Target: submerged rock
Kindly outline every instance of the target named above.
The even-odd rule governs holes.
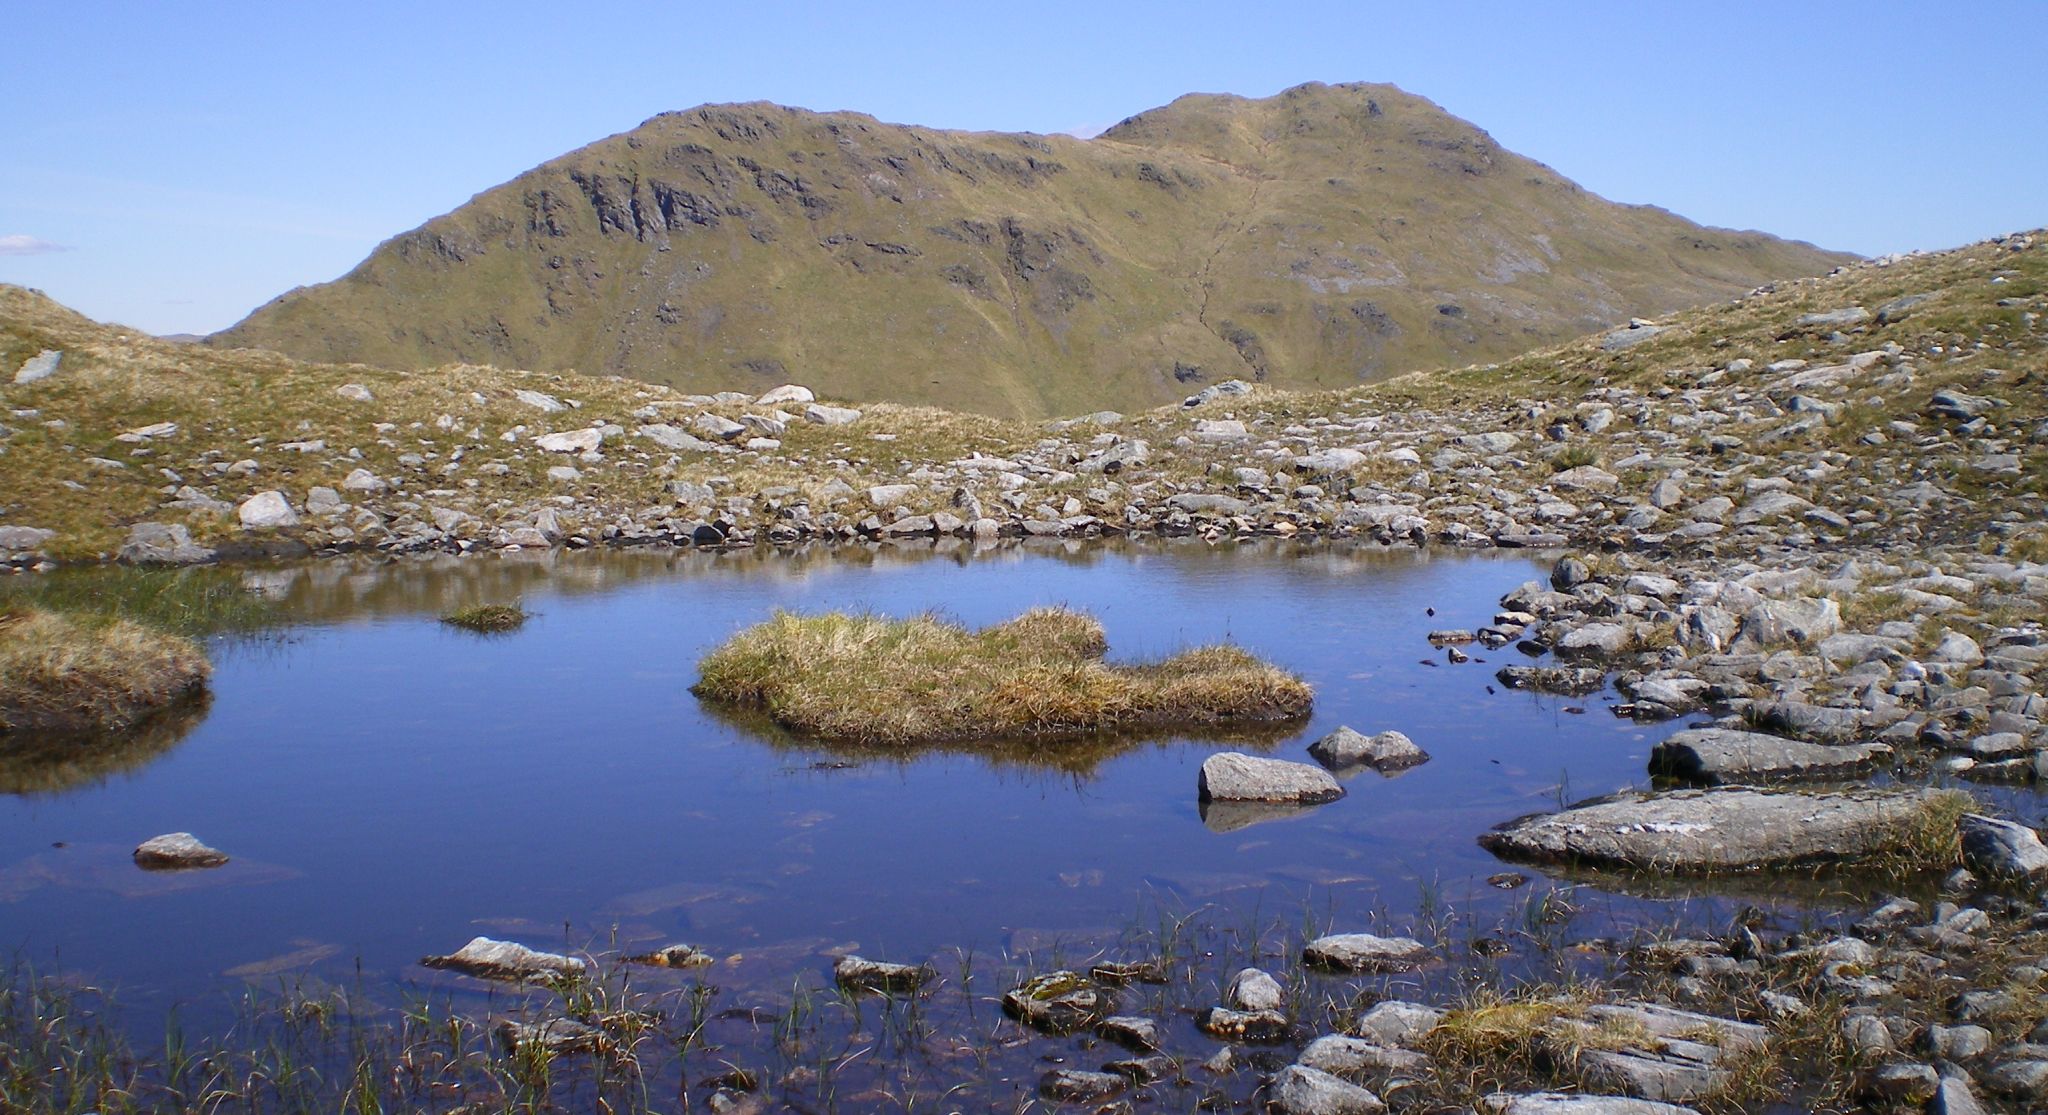
[[[1882,743],[1826,745],[1792,740],[1761,733],[1724,729],[1697,729],[1678,732],[1655,746],[1649,759],[1649,774],[1709,785],[1759,780],[1813,778],[1847,774],[1890,756],[1893,749]]]
[[[534,950],[519,944],[477,936],[452,955],[422,957],[421,965],[432,968],[452,970],[486,979],[521,980],[582,975],[587,969],[587,962],[577,958]]]
[[[605,1032],[593,1026],[568,1018],[556,1018],[537,1023],[527,1023],[509,1019],[500,1021],[496,1028],[498,1038],[508,1053],[539,1052],[554,1054],[603,1052],[611,1048],[611,1041]]]
[[[848,955],[839,959],[834,965],[834,977],[839,984],[851,989],[893,993],[913,993],[926,982],[936,977],[936,972],[928,966],[880,962],[865,959],[856,955]]]
[[[1584,696],[1598,691],[1606,685],[1606,671],[1592,667],[1562,667],[1508,666],[1497,671],[1496,678],[1508,688],[1571,696]]]
[[[1041,1079],[1039,1090],[1042,1095],[1057,1100],[1073,1102],[1088,1102],[1109,1099],[1121,1094],[1130,1085],[1127,1076],[1108,1072],[1095,1072],[1070,1069],[1055,1069],[1046,1073]]]
[[[179,832],[153,837],[134,848],[133,859],[137,865],[147,870],[169,870],[216,867],[230,862],[227,855],[201,842],[191,833]]]
[[[1505,858],[1672,871],[1740,870],[1770,865],[1849,859],[1903,849],[1936,793],[1869,791],[1833,793],[1768,792],[1744,789],[1709,789],[1660,794],[1624,793],[1559,812],[1515,820],[1479,837],[1483,847]]]
[[[1403,733],[1390,730],[1368,737],[1345,725],[1309,746],[1309,754],[1326,767],[1336,770],[1367,766],[1384,773],[1393,773],[1427,762],[1430,756]]]
[[[1103,1019],[1096,1027],[1096,1032],[1100,1037],[1140,1052],[1151,1052],[1160,1048],[1161,1038],[1157,1023],[1151,1019],[1138,1016],[1113,1016]]]
[[[1074,971],[1060,970],[1033,978],[1004,995],[1003,1005],[1006,1012],[1023,1023],[1050,1033],[1063,1034],[1093,1025],[1108,1015],[1113,1002],[1107,991]]]
[[[1234,752],[1223,752],[1209,757],[1202,765],[1199,778],[1200,797],[1205,801],[1265,802],[1277,803],[1320,803],[1343,797],[1345,791],[1327,771],[1313,765],[1252,756]]]
[[[655,967],[680,969],[707,966],[715,962],[715,957],[689,944],[678,943],[666,946],[653,952],[624,957],[625,962]]]
[[[1287,1037],[1291,1023],[1285,1013],[1272,1009],[1236,1009],[1225,1006],[1211,1007],[1202,1017],[1199,1027],[1206,1033],[1225,1040],[1259,1042],[1279,1041]]]
[[[1364,933],[1326,935],[1311,941],[1304,947],[1303,960],[1312,967],[1353,972],[1394,972],[1409,971],[1421,966],[1428,956],[1428,948],[1418,940],[1406,937],[1385,937]]]

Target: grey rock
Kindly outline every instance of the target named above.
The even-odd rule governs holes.
[[[1278,1010],[1285,1004],[1285,991],[1274,977],[1261,969],[1249,966],[1236,973],[1224,990],[1224,1004],[1236,1010],[1253,1011]]]
[[[746,432],[747,428],[744,424],[715,414],[705,413],[697,416],[692,423],[692,429],[705,436],[721,441],[732,441]]]
[[[1913,310],[1935,298],[1937,293],[1929,292],[1901,296],[1884,302],[1877,309],[1876,314],[1879,324],[1889,324],[1904,320]]]
[[[1232,1041],[1269,1042],[1282,1040],[1289,1034],[1291,1023],[1287,1016],[1278,1010],[1242,1010],[1224,1006],[1209,1008],[1201,1017],[1200,1028],[1212,1036]]]
[[[1403,733],[1390,730],[1368,737],[1346,726],[1342,726],[1308,747],[1309,754],[1331,770],[1342,770],[1365,765],[1385,773],[1397,772],[1427,762],[1430,756]]]
[[[1745,789],[1709,789],[1658,794],[1624,793],[1562,811],[1509,822],[1481,836],[1480,844],[1503,858],[1686,872],[1742,869],[1772,865],[1845,859],[1893,850],[1921,816],[1929,794],[1868,791],[1829,793],[1776,793]]]
[[[366,469],[358,468],[353,470],[343,479],[342,486],[344,490],[355,492],[374,493],[385,491],[389,486],[385,481]]]
[[[1161,1037],[1158,1024],[1151,1019],[1138,1016],[1119,1015],[1102,1019],[1095,1027],[1097,1034],[1105,1039],[1141,1052],[1152,1052],[1161,1047]]]
[[[1347,972],[1401,972],[1416,969],[1429,957],[1427,946],[1410,937],[1385,937],[1364,933],[1329,934],[1312,940],[1304,947],[1303,959],[1309,966]]]
[[[804,420],[815,425],[834,426],[850,425],[860,420],[862,413],[859,409],[830,406],[815,403],[805,407],[803,414]]]
[[[2048,1098],[2048,1059],[2024,1057],[2001,1061],[1984,1073],[1981,1079],[1987,1090],[1996,1094],[2023,1100],[2036,1101]]]
[[[588,967],[586,962],[578,958],[535,950],[519,944],[477,936],[453,954],[423,958],[420,962],[425,967],[458,971],[482,978],[504,980],[543,979],[584,974]]]
[[[116,554],[117,561],[125,564],[142,565],[158,564],[171,565],[199,564],[213,561],[217,555],[213,549],[199,545],[191,538],[188,528],[181,524],[146,522],[132,525],[127,539]]]
[[[1653,325],[1633,325],[1627,328],[1613,331],[1604,335],[1601,340],[1601,349],[1610,352],[1620,351],[1652,339],[1665,331],[1665,327]]]
[[[1831,743],[1846,743],[1856,739],[1869,729],[1869,716],[1862,710],[1820,706],[1793,700],[1760,701],[1749,709],[1749,719],[1760,728],[1808,740]]]
[[[1282,1115],[1380,1115],[1387,1110],[1386,1105],[1372,1092],[1326,1072],[1300,1064],[1288,1065],[1275,1076],[1268,1089],[1268,1106]]]
[[[1250,436],[1244,421],[1232,419],[1202,419],[1195,421],[1192,436],[1198,440],[1215,442],[1244,440]]]
[[[32,383],[51,377],[56,374],[59,368],[63,354],[60,350],[44,349],[36,355],[25,360],[18,368],[13,378],[13,384],[20,385]]]
[[[1307,1046],[1297,1060],[1299,1064],[1343,1078],[1357,1081],[1370,1074],[1386,1072],[1414,1075],[1429,1071],[1432,1062],[1426,1055],[1410,1050],[1376,1043],[1363,1038],[1333,1034],[1317,1038]]]
[[[1628,1097],[1551,1093],[1508,1094],[1496,1093],[1481,1099],[1478,1109],[1488,1115],[1699,1115],[1695,1109],[1674,1104]]]
[[[512,394],[517,401],[546,413],[554,413],[569,409],[562,401],[550,394],[524,389],[515,389]]]
[[[1050,1033],[1063,1034],[1094,1025],[1107,1016],[1112,1008],[1112,999],[1107,991],[1091,980],[1072,971],[1060,970],[1032,978],[1004,995],[1003,1005],[1006,1012],[1023,1023]]]
[[[1790,644],[1806,644],[1820,641],[1839,632],[1842,624],[1839,604],[1832,599],[1823,597],[1774,600],[1757,605],[1745,614],[1734,645],[1739,649],[1746,646],[1762,648]]]
[[[1593,575],[1590,569],[1584,561],[1575,557],[1565,557],[1560,559],[1553,565],[1549,578],[1552,587],[1559,592],[1566,592],[1579,585],[1590,581]]]
[[[1041,1094],[1052,1099],[1071,1102],[1092,1102],[1113,1098],[1128,1088],[1130,1081],[1124,1075],[1062,1068],[1048,1071],[1041,1079],[1039,1089]]]
[[[874,961],[850,954],[837,959],[834,966],[834,978],[842,986],[857,990],[896,993],[908,993],[917,991],[923,984],[936,977],[936,972],[928,966]]]
[[[366,385],[351,383],[338,386],[335,390],[335,394],[342,398],[358,402],[374,402],[374,395]]]
[[[1851,773],[1892,754],[1892,748],[1882,743],[1821,745],[1753,732],[1711,728],[1680,731],[1653,747],[1649,762],[1649,773],[1704,785],[1739,783],[1755,780],[1828,777]]]
[[[1250,394],[1253,389],[1252,385],[1241,380],[1234,379],[1212,385],[1185,399],[1182,405],[1190,408],[1204,406],[1220,398],[1238,397]]]
[[[785,384],[772,389],[755,398],[754,404],[758,406],[774,406],[786,404],[810,403],[815,401],[815,394],[810,388],[794,384]]]
[[[918,493],[919,487],[913,484],[875,485],[867,489],[866,496],[870,505],[879,509],[885,509],[897,506],[905,502]]]
[[[1098,455],[1083,461],[1074,467],[1080,472],[1116,475],[1128,469],[1143,465],[1150,460],[1150,446],[1146,441],[1139,439],[1129,439],[1118,443]]]
[[[1835,329],[1850,327],[1868,322],[1873,318],[1868,310],[1858,305],[1834,310],[1804,314],[1798,320],[1798,324],[1803,327]]]
[[[668,451],[713,452],[718,450],[718,446],[695,436],[676,426],[664,423],[653,423],[640,426],[634,432],[636,436],[646,439]]]
[[[1935,1024],[1929,1026],[1925,1036],[1926,1049],[1932,1056],[1949,1061],[1967,1060],[1981,1055],[1991,1047],[1992,1032],[1983,1026],[1971,1024],[1948,1026]]]
[[[1933,1098],[1939,1086],[1939,1077],[1933,1066],[1910,1062],[1893,1062],[1869,1069],[1863,1076],[1863,1090],[1872,1096],[1888,1103],[1920,1105]]]
[[[238,506],[236,512],[243,529],[289,528],[299,525],[299,518],[282,493],[273,489],[255,494]]]
[[[157,836],[145,841],[134,849],[132,856],[136,865],[149,870],[167,870],[216,867],[230,862],[227,855],[203,843],[190,833],[179,832]]]
[[[604,433],[600,428],[591,427],[582,429],[546,434],[535,438],[534,443],[537,447],[548,452],[569,453],[586,453],[599,449],[604,439]]]
[[[1634,637],[1630,628],[1619,623],[1595,622],[1580,625],[1566,632],[1556,643],[1554,649],[1560,656],[1575,657],[1611,657],[1624,653],[1634,645]]]
[[[1407,1046],[1418,1042],[1442,1021],[1445,1012],[1437,1008],[1400,1000],[1387,1000],[1375,1005],[1351,1025],[1349,1032],[1357,1037],[1383,1045]]]
[[[572,1019],[556,1018],[534,1023],[506,1019],[499,1022],[495,1031],[500,1042],[507,1052],[514,1054],[541,1052],[555,1055],[604,1052],[613,1044],[603,1030]]]
[[[2048,850],[2034,830],[2016,823],[1972,813],[1964,815],[1957,823],[1964,865],[1977,874],[2006,879],[2032,879],[2048,875]]]
[[[1927,1107],[1928,1115],[1985,1115],[1985,1111],[1974,1095],[1968,1077],[1958,1074],[1942,1075],[1935,1094]]]
[[[1211,755],[1202,765],[1199,777],[1200,798],[1205,801],[1293,803],[1309,804],[1330,801],[1343,796],[1345,791],[1326,770],[1313,765],[1247,755],[1233,751]]]
[[[56,532],[51,530],[24,526],[0,526],[0,552],[20,552],[36,550],[48,541],[56,536]]]
[[[1561,667],[1509,666],[1497,670],[1496,677],[1507,688],[1573,696],[1584,696],[1598,691],[1606,686],[1606,671],[1591,667]]]

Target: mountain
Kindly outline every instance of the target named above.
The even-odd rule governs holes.
[[[1619,322],[1730,296],[1772,279],[1821,273],[1851,257],[1757,233],[1707,229],[1656,208],[1612,204],[1497,144],[1483,131],[1391,86],[1308,84],[1266,99],[1194,94],[1122,122],[1096,139],[934,130],[757,103],[673,112],[548,162],[385,244],[341,280],[284,294],[209,341],[216,346],[269,348],[301,358],[409,367],[455,361],[636,377],[696,391],[756,390],[794,379],[841,397],[886,399],[1021,417],[1160,404],[1207,383],[1236,377],[1294,388],[1351,386],[1412,368],[1493,360]]]

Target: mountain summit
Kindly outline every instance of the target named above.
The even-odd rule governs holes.
[[[1017,417],[1155,405],[1217,380],[1240,378],[1296,388],[1348,386],[1412,368],[1494,359],[1627,320],[1741,292],[1770,279],[1819,273],[1850,257],[1762,234],[1703,228],[1660,209],[1606,202],[1423,99],[1389,86],[1307,84],[1265,99],[1193,94],[1124,121],[1095,139],[935,130],[758,103],[672,112],[548,162],[385,244],[341,280],[285,293],[209,342],[274,349],[302,358],[407,367],[454,361],[632,376],[694,390],[754,390],[795,379],[837,396],[919,402]]]

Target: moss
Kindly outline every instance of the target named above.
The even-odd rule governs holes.
[[[53,734],[93,734],[122,730],[201,691],[211,670],[201,649],[189,640],[125,620],[92,621],[44,610],[18,609],[0,614],[0,734],[30,729]]]
[[[813,736],[862,744],[908,744],[983,738],[1073,736],[1150,726],[1210,724],[1295,718],[1307,713],[1313,696],[1307,684],[1235,647],[1209,645],[1154,663],[1125,666],[1102,662],[1107,646],[1100,625],[1090,617],[1061,609],[1040,609],[976,632],[929,614],[905,620],[840,613],[806,616],[783,613],[733,636],[700,663],[701,679],[692,692],[715,703],[762,710],[778,724]]]

